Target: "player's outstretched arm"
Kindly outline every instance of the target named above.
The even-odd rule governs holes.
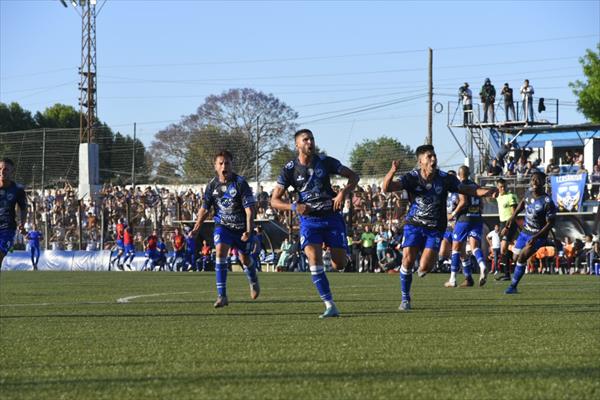
[[[460,184],[458,187],[458,191],[460,194],[464,194],[472,196],[483,197],[493,197],[497,194],[498,190],[497,188],[487,187],[481,187],[476,185],[472,185]]]
[[[456,207],[450,215],[452,220],[453,219],[466,207],[467,203],[467,198],[464,194],[459,194],[459,201]]]
[[[348,179],[346,186],[337,194],[334,200],[334,210],[340,210],[343,208],[343,204],[345,197],[355,189],[360,179],[360,177],[352,170],[344,166],[343,166],[338,174]]]
[[[287,202],[282,199],[285,193],[285,189],[282,186],[276,185],[273,191],[271,198],[271,206],[276,209],[282,211],[291,211],[291,204]]]
[[[390,169],[384,178],[382,186],[382,190],[387,193],[401,191],[403,188],[402,183],[398,181],[394,181],[394,176],[398,170],[400,166],[400,160],[393,160]]]
[[[252,233],[254,229],[254,224],[255,208],[254,206],[244,207],[244,209],[246,217],[246,229],[242,236],[242,241],[246,241],[250,239],[251,233]]]
[[[514,210],[514,211],[510,218],[507,222],[505,227],[504,228],[501,232],[501,236],[505,236],[508,232],[508,229],[511,227],[515,220],[518,214],[524,209],[525,205],[525,199],[524,199],[520,201],[520,202]]]

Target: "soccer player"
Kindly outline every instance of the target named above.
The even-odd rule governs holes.
[[[14,164],[12,160],[7,158],[2,158],[0,161],[0,269],[4,258],[13,247],[16,229],[23,231],[27,216],[27,201],[25,192],[22,186],[15,183],[12,179],[14,171]],[[16,222],[16,208],[17,204],[19,208],[19,226]]]
[[[472,276],[472,272],[471,257],[466,254],[465,249],[465,245],[468,239],[472,253],[475,257],[480,268],[480,273],[479,286],[485,285],[486,281],[487,269],[484,256],[481,247],[481,243],[483,227],[483,222],[481,214],[482,203],[479,197],[462,194],[459,194],[459,203],[453,212],[450,215],[452,219],[457,219],[453,232],[451,267],[451,272],[450,279],[443,285],[446,287],[457,287],[456,276],[462,261],[463,271],[465,278],[460,287],[472,287],[474,283]],[[476,184],[469,178],[470,172],[468,167],[463,165],[459,168],[458,177],[462,185],[467,186],[472,186]]]
[[[190,229],[185,236],[185,255],[184,259],[185,259],[186,268],[196,271],[196,262],[195,255],[196,243],[196,239],[192,231]],[[185,228],[188,229],[190,228]]]
[[[115,262],[121,271],[123,268],[121,264],[121,258],[125,251],[123,237],[126,225],[125,226],[123,218],[119,218],[115,227],[116,237],[115,242],[117,250],[117,255],[110,261],[111,267]],[[112,252],[111,255],[112,257]]]
[[[174,234],[173,234],[171,239],[174,253],[172,257],[172,261],[169,268],[171,271],[174,269],[178,271],[182,269],[182,263],[186,271],[184,261],[185,263],[185,237],[181,232],[179,228],[175,228]]]
[[[157,231],[153,230],[151,234],[146,238],[145,243],[145,252],[146,260],[142,269],[143,272],[147,269],[151,271],[153,270],[159,258],[158,243],[158,238]]]
[[[475,185],[463,185],[456,177],[449,175],[445,172],[438,170],[436,154],[432,145],[421,145],[416,150],[418,167],[412,171],[402,176],[399,181],[394,181],[394,176],[401,165],[399,160],[393,161],[390,169],[384,179],[382,189],[386,192],[406,190],[411,198],[410,208],[405,218],[403,246],[403,258],[400,273],[402,300],[399,309],[406,312],[411,309],[410,289],[412,281],[412,267],[416,260],[417,254],[422,251],[420,261],[419,276],[423,276],[430,271],[435,261],[442,237],[447,225],[447,218],[445,206],[448,191],[477,196],[492,196],[498,191],[494,188],[482,188]]]
[[[334,158],[317,154],[313,133],[307,129],[301,129],[295,133],[295,145],[299,156],[284,166],[272,194],[271,203],[273,208],[283,211],[292,211],[299,215],[300,225],[300,244],[308,260],[313,282],[326,307],[325,311],[319,318],[339,317],[339,312],[334,302],[323,264],[322,249],[323,243],[331,247],[333,266],[342,271],[348,263],[345,225],[341,211],[346,197],[356,186],[359,180],[358,175]],[[331,187],[330,176],[334,174],[340,175],[348,179],[346,186],[336,194]],[[290,203],[282,199],[290,185],[294,188],[299,197],[297,202]]]
[[[452,212],[456,209],[459,201],[459,193],[449,192],[448,195],[446,205],[446,211],[448,215],[448,225],[446,231],[445,231],[440,245],[438,266],[441,271],[445,263],[451,260],[452,242],[452,235],[454,227],[454,222],[455,222],[451,216]],[[450,170],[446,173],[452,176],[456,176],[456,172],[454,170]]]
[[[557,210],[556,206],[552,200],[551,196],[545,192],[545,181],[546,177],[544,173],[537,171],[533,173],[530,182],[530,188],[526,193],[523,199],[516,208],[503,230],[503,237],[514,223],[519,212],[525,209],[525,221],[523,227],[512,250],[516,264],[514,274],[510,285],[505,292],[507,294],[514,294],[518,293],[517,286],[522,277],[525,272],[525,268],[527,261],[540,247],[545,246],[547,236],[553,226]]]
[[[506,183],[504,179],[500,178],[497,182],[498,194],[497,200],[500,224],[500,231],[503,232],[508,223],[518,204],[517,198],[515,194],[511,193],[506,190]],[[517,228],[517,223],[512,223],[505,233],[501,235],[500,261],[500,265],[503,265],[503,274],[498,276],[495,280],[503,280],[510,281],[510,259],[508,246],[514,239]]]
[[[129,270],[133,270],[131,265],[135,256],[135,247],[133,234],[130,226],[125,226],[123,234],[124,252],[123,266],[122,269],[126,268]]]
[[[215,309],[229,305],[226,288],[227,274],[227,256],[230,248],[236,248],[249,282],[251,299],[255,299],[259,296],[260,288],[255,266],[250,254],[251,237],[253,233],[254,216],[256,200],[245,178],[234,173],[232,168],[233,156],[229,151],[221,151],[214,157],[214,165],[216,177],[212,179],[206,187],[203,201],[193,231],[195,236],[199,231],[210,209],[214,207],[215,212],[214,216],[215,228],[213,237],[216,248],[216,264],[215,268],[218,297],[214,305]]]
[[[43,237],[42,233],[38,231],[35,224],[33,224],[31,230],[27,233],[26,238],[29,242],[28,242],[31,258],[33,269],[36,270],[39,268],[37,268],[40,256],[40,241]]]
[[[168,250],[164,240],[161,236],[158,239],[157,247],[158,257],[157,255],[156,265],[158,266],[158,270],[161,271],[165,270],[167,259]]]

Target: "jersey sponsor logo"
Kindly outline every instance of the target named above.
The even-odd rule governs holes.
[[[213,196],[217,196],[219,193],[217,189],[215,189],[212,193]]]
[[[439,185],[434,185],[435,191],[438,195],[442,193],[443,188]]]
[[[543,207],[542,205],[538,203],[538,204],[535,205],[535,211],[539,212],[540,211],[541,211]]]
[[[213,238],[215,243],[216,243],[220,240],[220,236],[219,234],[215,234]]]
[[[288,162],[285,166],[286,169],[292,169],[294,167],[294,163],[295,162],[292,161]]]

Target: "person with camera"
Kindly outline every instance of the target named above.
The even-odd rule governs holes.
[[[494,106],[496,91],[489,78],[486,78],[485,82],[481,89],[480,94],[481,101],[483,105],[483,111],[484,115],[483,119],[483,123],[488,123],[488,116],[489,114],[492,124],[495,120]]]
[[[468,125],[472,123],[472,92],[469,88],[469,84],[465,81],[464,85],[459,88],[459,103],[462,102],[463,106],[463,125]]]

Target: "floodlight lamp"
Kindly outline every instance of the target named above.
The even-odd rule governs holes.
[[[95,6],[97,4],[97,0],[90,0],[90,4]]]

